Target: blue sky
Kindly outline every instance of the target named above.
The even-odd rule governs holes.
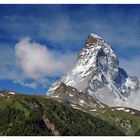
[[[25,93],[30,94],[34,93],[45,94],[50,84],[55,80],[70,70],[75,62],[77,53],[84,47],[84,42],[88,34],[95,33],[102,37],[112,46],[120,61],[120,65],[130,74],[138,76],[140,78],[139,66],[140,58],[140,5],[0,5],[0,89],[7,89],[16,91],[20,93]],[[40,51],[40,55],[36,53]]]

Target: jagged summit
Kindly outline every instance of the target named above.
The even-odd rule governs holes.
[[[94,33],[92,33],[88,36],[90,36],[97,39],[101,39],[103,38]]]
[[[91,33],[91,34],[87,36],[86,43],[86,47],[88,47],[98,42],[99,41],[105,42],[104,41],[100,36],[99,36],[93,33]]]
[[[59,87],[60,83],[63,82],[67,85],[71,86],[83,92],[93,96],[104,103],[111,106],[114,106],[122,104],[128,104],[127,101],[127,97],[131,95],[134,91],[138,90],[140,85],[139,80],[135,77],[129,76],[123,69],[119,67],[119,61],[116,55],[110,45],[103,40],[102,38],[97,35],[92,33],[87,38],[85,44],[85,46],[82,50],[78,55],[77,58],[77,62],[74,68],[68,73],[64,76],[60,80],[56,82],[49,88],[48,93],[51,94],[55,91],[55,89]]]

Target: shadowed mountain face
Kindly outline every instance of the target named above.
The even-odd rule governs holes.
[[[73,87],[85,93],[94,97],[104,103],[110,106],[124,105],[128,105],[129,107],[129,102],[127,101],[127,97],[128,97],[132,94],[139,89],[140,82],[139,81],[136,77],[129,76],[123,69],[119,67],[119,61],[117,57],[111,47],[111,46],[106,43],[102,38],[97,35],[93,34],[92,34],[87,37],[86,41],[85,46],[82,50],[78,55],[77,60],[75,67],[58,81],[56,81],[49,89],[47,94],[51,96],[61,83],[62,82],[69,86]]]

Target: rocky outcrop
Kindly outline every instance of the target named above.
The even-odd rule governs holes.
[[[66,104],[68,104],[75,107],[75,106],[79,105],[77,106],[81,106],[85,108],[103,108],[108,106],[104,104],[92,96],[79,91],[76,89],[70,86],[68,86],[63,83],[61,83],[59,87],[56,89],[54,93],[50,95],[51,97],[56,99],[57,100],[64,102]]]
[[[42,118],[46,126],[50,131],[51,129],[52,134],[55,136],[59,136],[60,134],[59,135],[59,130],[57,130],[54,124],[50,122],[48,118],[47,118],[44,114]]]

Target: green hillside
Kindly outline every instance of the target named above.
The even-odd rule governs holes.
[[[128,108],[124,108],[124,110],[117,110],[117,107],[111,108],[107,107],[109,108],[99,109],[95,110],[97,111],[92,112],[90,111],[89,113],[96,117],[106,121],[112,125],[117,127],[117,128],[125,133],[125,135],[140,135],[140,131],[137,130],[140,130],[140,113],[139,111]],[[130,110],[127,112],[125,112],[125,110]],[[124,107],[119,107],[122,108]],[[132,114],[133,113],[135,114]]]
[[[41,96],[35,95],[25,95],[17,94],[13,95],[6,92],[1,91],[0,94],[0,135],[21,136],[32,136],[36,135],[41,136],[46,135],[44,136],[60,135],[65,136],[63,135],[70,136],[84,136],[89,135],[93,136],[95,135],[99,136],[114,135],[124,135],[124,133],[120,130],[114,126],[103,120],[95,117],[87,113],[80,111],[62,103],[52,100],[52,99]]]

